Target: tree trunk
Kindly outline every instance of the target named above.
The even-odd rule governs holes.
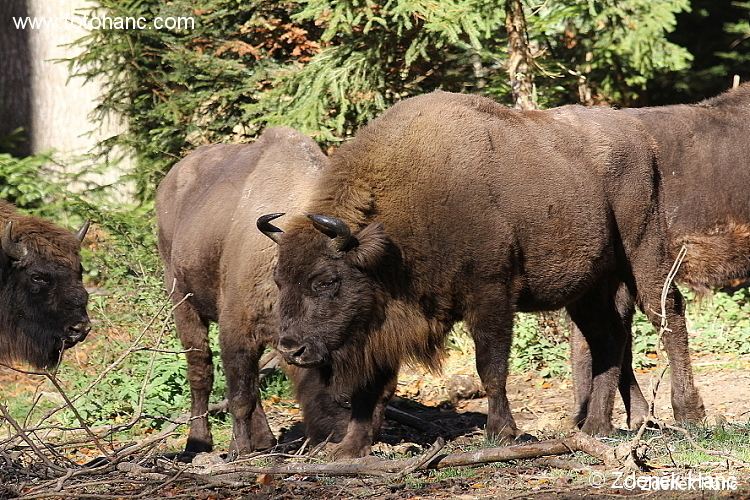
[[[506,0],[505,4],[506,14],[506,28],[508,35],[508,48],[509,52],[508,65],[508,73],[515,107],[519,109],[537,109],[534,93],[534,78],[531,70],[534,59],[529,46],[526,22],[523,7],[522,0]]]
[[[25,30],[15,29],[13,18],[29,16],[26,0],[0,0],[0,148],[17,156],[25,156],[31,152],[32,118],[32,71],[29,32]],[[8,147],[2,141],[19,128],[23,128],[22,140]]]

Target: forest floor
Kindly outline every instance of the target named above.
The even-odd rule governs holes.
[[[30,481],[20,471],[15,476],[8,458],[1,477],[6,485],[0,488],[0,498],[24,495],[28,498],[166,498],[367,498],[390,499],[455,498],[592,498],[630,496],[662,498],[750,498],[750,356],[698,355],[694,360],[696,378],[708,413],[705,425],[690,428],[694,444],[677,432],[650,430],[641,438],[648,446],[646,461],[652,470],[644,473],[607,468],[581,451],[556,458],[525,459],[492,464],[413,472],[397,477],[258,474],[238,475],[231,484],[189,479],[189,475],[223,462],[223,451],[199,455],[181,478],[122,469],[97,476],[69,479],[64,489],[56,482]],[[441,376],[414,369],[405,369],[400,376],[398,392],[392,406],[424,421],[430,430],[422,430],[388,419],[373,454],[386,459],[404,459],[423,454],[440,434],[448,440],[441,453],[475,450],[488,446],[482,430],[486,421],[487,401],[482,396],[473,367],[473,353],[452,350]],[[519,428],[541,439],[552,439],[569,433],[566,418],[573,399],[571,383],[569,378],[541,378],[531,373],[511,375],[508,385],[510,402]],[[276,397],[264,402],[273,430],[286,443],[301,436],[301,415],[295,402]],[[666,423],[672,423],[668,374],[663,378],[655,402],[655,415]],[[149,456],[152,464],[154,456],[167,456],[183,447],[186,433],[185,429],[162,441]],[[639,381],[648,398],[661,369],[639,372]],[[225,449],[230,425],[214,425],[217,449]],[[623,432],[602,441],[612,447],[633,438],[633,433]],[[279,463],[282,457],[266,454],[253,463],[266,467]],[[653,491],[655,481],[665,476],[671,479],[671,489]],[[625,418],[618,398],[614,423],[624,430]],[[17,384],[19,376],[5,374],[1,383],[8,388],[11,376]],[[714,451],[731,454],[738,462],[710,453]],[[78,450],[83,458],[96,450]],[[691,483],[689,491],[673,490]]]

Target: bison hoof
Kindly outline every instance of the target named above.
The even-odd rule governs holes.
[[[371,445],[369,444],[348,443],[345,441],[330,447],[329,456],[334,460],[338,460],[358,458],[364,457],[369,455],[371,451]]]
[[[533,436],[524,433],[520,433],[515,427],[505,426],[499,431],[490,431],[488,427],[485,430],[487,442],[499,445],[509,445],[516,444],[518,439],[524,439],[524,436],[529,436],[533,439]]]
[[[594,419],[587,418],[583,425],[581,429],[584,433],[594,436],[606,436],[610,435],[614,433],[614,428],[609,420],[601,421]]]
[[[650,422],[648,412],[640,412],[640,411],[629,416],[627,422],[628,427],[631,431],[635,431],[639,430],[644,423]]]
[[[528,443],[537,442],[540,440],[533,435],[526,433],[522,433],[514,439],[514,443],[517,444],[524,444]]]
[[[673,409],[675,420],[678,422],[699,423],[705,419],[706,414],[704,405],[700,397],[696,395],[693,401],[687,402],[682,405],[677,405],[673,403]]]
[[[193,438],[188,437],[185,449],[185,454],[190,454],[194,455],[200,453],[211,452],[213,447],[211,441],[207,441],[203,439]]]
[[[260,451],[269,449],[275,446],[278,443],[273,435],[264,435],[256,437],[254,435],[251,441],[252,441],[252,449],[255,451]]]

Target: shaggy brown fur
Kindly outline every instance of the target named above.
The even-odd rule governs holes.
[[[330,371],[342,384],[360,383],[352,398],[352,419],[338,451],[343,456],[359,456],[370,452],[374,406],[403,361],[413,360],[438,367],[445,337],[455,322],[464,319],[475,340],[478,370],[489,397],[488,434],[502,438],[519,435],[504,392],[514,312],[567,308],[593,348],[593,388],[584,430],[593,433],[611,432],[611,410],[626,338],[615,297],[618,288],[635,297],[656,325],[661,285],[671,265],[665,242],[666,229],[659,201],[658,171],[652,141],[636,121],[619,112],[570,107],[543,112],[510,110],[482,97],[437,92],[400,102],[361,131],[331,157],[331,168],[321,179],[307,211],[324,217],[292,219],[280,241],[277,271],[281,318],[279,348],[289,362]],[[673,286],[666,305],[672,331],[665,343],[674,368],[673,401],[677,418],[694,420],[704,415],[702,403],[693,385],[681,297]]]
[[[328,161],[315,142],[291,129],[273,128],[265,131],[253,145],[218,144],[199,148],[175,165],[159,186],[156,198],[160,253],[166,268],[165,279],[168,290],[176,279],[175,301],[180,301],[188,293],[194,294],[175,310],[176,327],[186,352],[192,401],[190,430],[186,451],[191,453],[211,450],[213,442],[206,413],[213,382],[212,354],[208,344],[208,324],[218,321],[222,362],[227,375],[228,395],[234,425],[231,449],[239,453],[273,446],[274,439],[258,400],[258,362],[265,345],[277,341],[276,289],[272,280],[275,252],[272,243],[256,230],[255,219],[273,206],[281,205],[296,214]],[[337,396],[315,372],[308,378],[305,370],[295,368],[291,374],[296,383],[309,433],[315,439],[326,439],[335,422],[343,422],[343,427],[332,438],[341,440],[349,412],[337,402]]]
[[[85,338],[89,330],[89,321],[86,309],[88,295],[81,281],[82,273],[79,254],[80,242],[74,234],[46,220],[20,214],[12,204],[0,199],[0,232],[12,221],[12,240],[25,249],[25,255],[19,258],[12,257],[0,249],[0,294],[3,298],[4,305],[0,311],[0,361],[25,361],[37,367],[52,367],[58,363],[63,349],[71,347]]]
[[[750,160],[750,83],[746,83],[721,95],[697,104],[623,110],[638,118],[658,143],[664,187],[665,207],[673,250],[675,254],[683,243],[689,244],[688,253],[677,279],[697,289],[722,286],[734,279],[750,278]]]
[[[688,249],[677,277],[678,281],[703,294],[712,288],[730,285],[737,279],[746,280],[750,277],[750,141],[750,84],[746,83],[719,96],[694,105],[680,105],[621,110],[622,112],[638,118],[658,143],[666,214],[672,255],[676,256],[683,244]],[[578,420],[585,414],[585,407],[591,388],[589,347],[574,326],[571,330],[572,353]],[[631,367],[630,339],[628,339],[620,386],[631,428],[637,428],[648,415],[648,406],[637,383]],[[632,304],[624,306],[623,315],[628,333],[633,313]]]

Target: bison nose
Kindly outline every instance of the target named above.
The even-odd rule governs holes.
[[[281,353],[287,360],[292,361],[300,358],[305,351],[306,347],[288,339],[282,339],[279,343],[278,348]]]
[[[89,320],[84,320],[68,328],[67,335],[65,340],[67,345],[71,346],[83,341],[91,330],[91,326]]]

